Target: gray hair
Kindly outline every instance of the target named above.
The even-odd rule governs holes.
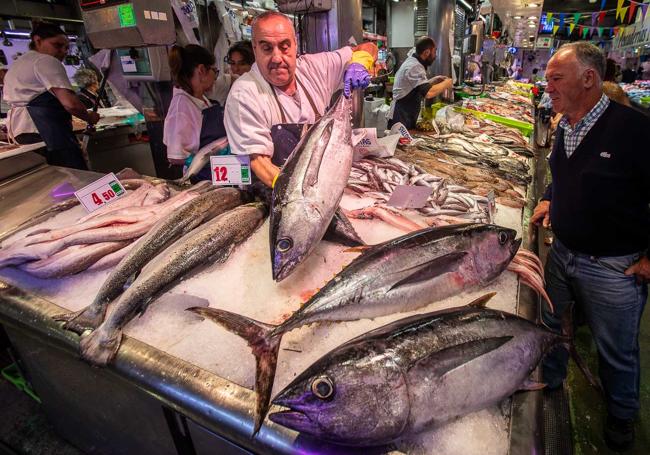
[[[594,69],[600,77],[604,81],[606,69],[606,59],[605,55],[600,48],[593,44],[582,41],[578,41],[576,42],[568,43],[561,46],[557,52],[573,51],[579,63],[586,67]]]
[[[79,87],[86,88],[91,85],[98,83],[98,78],[96,73],[94,70],[87,68],[81,68],[74,74],[73,78]]]
[[[286,15],[280,12],[270,10],[272,11],[267,11],[257,16],[253,19],[251,27],[252,33],[252,41],[255,41],[256,30],[259,23],[265,20],[273,18],[280,18],[286,20],[291,26],[293,31],[294,24],[291,19]],[[294,37],[295,39],[295,32]]]

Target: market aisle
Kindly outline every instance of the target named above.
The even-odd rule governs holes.
[[[614,453],[607,448],[602,436],[602,427],[606,414],[603,401],[588,384],[573,362],[571,362],[569,371],[570,399],[575,451],[575,455],[608,454]],[[645,455],[650,453],[650,312],[647,305],[642,319],[640,343],[641,349],[641,413],[636,426],[637,436],[635,450],[626,453],[631,454]],[[579,351],[588,363],[591,370],[595,373],[597,369],[597,356],[595,347],[587,327],[581,327],[576,334],[576,342]]]

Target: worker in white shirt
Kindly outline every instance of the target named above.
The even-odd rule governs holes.
[[[453,86],[452,79],[440,75],[430,80],[427,76],[427,69],[436,59],[436,44],[432,38],[425,36],[418,40],[414,49],[411,54],[402,64],[396,73],[393,91],[393,99],[387,116],[389,120],[388,127],[392,127],[396,123],[402,123],[406,128],[411,129],[415,128],[421,108],[422,100],[434,98]]]
[[[225,106],[226,100],[229,92],[235,80],[250,70],[255,60],[254,52],[250,40],[243,40],[234,43],[229,49],[226,55],[225,60],[229,67],[229,72],[219,75],[216,80],[212,90],[208,97],[218,102],[221,106]]]
[[[336,51],[304,55],[297,59],[297,43],[292,21],[286,16],[277,12],[266,12],[256,18],[251,29],[255,61],[250,71],[236,80],[229,94],[225,110],[225,124],[232,154],[251,155],[251,168],[258,179],[268,187],[272,187],[280,169],[299,141],[305,125],[313,124],[324,114],[335,91],[344,83],[344,95],[349,97],[353,89],[368,87],[370,80],[369,71],[377,56],[377,47],[371,43],[364,43],[354,48],[344,47]]]
[[[206,95],[212,88],[218,72],[213,54],[201,46],[191,44],[186,46],[173,46],[169,54],[169,63],[174,84],[173,95],[164,124],[163,141],[167,148],[167,154],[170,164],[180,166],[189,165],[195,154],[201,149],[222,142],[226,135],[223,120],[223,108],[218,104],[212,104]],[[193,180],[210,180],[209,167],[199,173]]]
[[[22,144],[44,141],[46,145],[46,159],[49,164],[82,169],[87,169],[79,143],[72,129],[72,115],[90,124],[94,124],[100,119],[97,113],[88,111],[73,90],[62,62],[69,49],[69,41],[63,30],[54,24],[46,23],[36,23],[31,34],[30,50],[13,62],[5,78],[4,99],[11,105],[8,117],[8,131],[10,140]]]

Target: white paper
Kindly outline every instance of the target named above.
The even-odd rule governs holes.
[[[224,185],[247,185],[251,183],[250,155],[218,155],[210,157],[210,161],[212,181],[213,185],[221,186]]]
[[[401,136],[398,134],[389,135],[382,138],[378,138],[376,128],[361,128],[353,130],[353,138],[361,138],[354,147],[354,160],[357,161],[368,156],[372,156],[384,158],[393,156],[398,142]]]
[[[118,199],[126,194],[126,192],[114,173],[110,173],[86,186],[74,193],[75,196],[89,213],[90,213]]]

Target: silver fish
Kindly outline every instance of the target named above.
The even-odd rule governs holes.
[[[276,326],[261,323],[234,313],[213,308],[190,308],[190,310],[210,319],[247,340],[256,358],[256,390],[258,395],[255,431],[259,428],[268,408],[280,342],[284,333],[308,324],[330,321],[345,321],[376,317],[416,309],[461,292],[486,286],[504,271],[517,251],[521,242],[514,230],[493,225],[465,224],[424,229],[367,249],[321,289],[313,297],[281,324]],[[256,331],[247,330],[252,326],[263,327]]]
[[[279,281],[285,279],[312,251],[322,238],[332,219],[342,197],[351,168],[353,153],[351,138],[351,101],[341,95],[336,103],[317,123],[312,126],[296,147],[280,172],[273,189],[270,229],[270,244],[273,279]]]
[[[237,207],[216,217],[179,239],[150,261],[130,287],[115,301],[110,305],[106,318],[100,326],[89,334],[81,335],[80,346],[82,358],[95,365],[104,366],[114,358],[121,342],[123,327],[138,313],[142,313],[155,297],[163,290],[197,267],[208,262],[224,262],[229,257],[235,246],[245,241],[264,221],[266,214],[266,207],[258,202]]]
[[[290,409],[270,414],[269,419],[273,422],[336,444],[352,446],[373,446],[386,444],[400,437],[442,425],[453,419],[498,403],[518,390],[537,390],[545,386],[527,379],[543,357],[553,346],[570,340],[515,315],[482,307],[493,294],[488,294],[467,306],[404,318],[355,338],[325,355],[297,377],[274,398],[273,403]]]
[[[135,246],[120,262],[104,282],[92,303],[82,311],[55,316],[54,320],[67,321],[63,328],[80,333],[89,329],[94,329],[102,322],[108,303],[122,292],[124,286],[132,275],[138,273],[151,259],[172,242],[191,231],[204,222],[247,201],[247,195],[236,188],[222,188],[202,194],[191,201],[176,209],[167,217],[161,220],[145,235],[139,240]]]

